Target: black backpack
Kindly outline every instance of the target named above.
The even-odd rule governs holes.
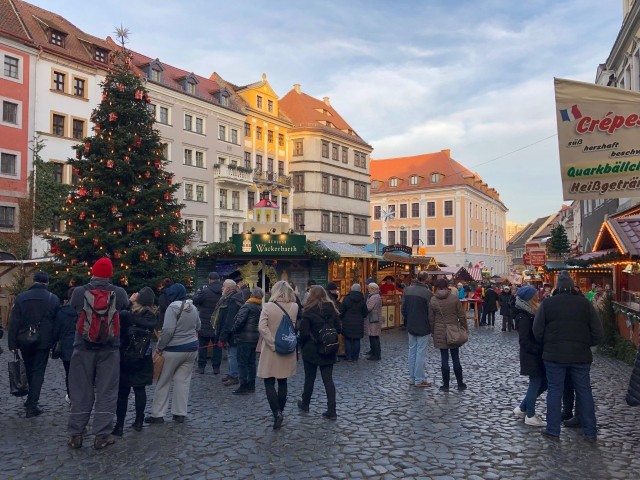
[[[318,352],[321,355],[333,355],[337,353],[339,347],[338,334],[332,322],[330,325],[327,320],[327,315],[326,317],[322,311],[323,315],[324,323],[322,327],[318,332],[318,336],[314,339],[316,343]],[[332,304],[329,308],[333,308]]]
[[[144,358],[151,341],[152,334],[149,330],[139,327],[133,326],[129,328],[128,338],[128,342],[123,352],[123,361],[126,363],[131,363]]]

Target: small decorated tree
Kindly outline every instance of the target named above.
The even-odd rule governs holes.
[[[565,255],[570,252],[571,247],[564,226],[561,224],[557,224],[551,228],[551,238],[547,241],[548,249],[548,253],[557,255],[561,257]]]
[[[102,85],[102,101],[92,113],[94,135],[85,139],[82,144],[75,146],[76,158],[70,159],[75,185],[63,209],[62,217],[66,222],[66,239],[51,238],[51,251],[60,263],[54,267],[55,278],[67,285],[80,284],[89,280],[91,265],[100,257],[110,257],[114,265],[113,282],[134,291],[146,285],[156,287],[165,276],[189,283],[185,278],[187,258],[182,251],[190,235],[184,231],[180,212],[182,207],[172,194],[179,188],[173,181],[173,174],[165,170],[166,160],[158,131],[153,129],[154,117],[148,107],[150,98],[141,81],[131,67],[131,55],[125,47],[128,31],[120,28],[117,32],[122,47],[110,55],[110,70]]]

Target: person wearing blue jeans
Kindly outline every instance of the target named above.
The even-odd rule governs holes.
[[[431,332],[431,326],[429,322],[429,303],[432,297],[431,289],[427,282],[429,277],[425,270],[418,273],[416,282],[404,290],[401,309],[402,315],[406,322],[409,343],[408,360],[408,371],[411,384],[417,387],[428,387],[432,384],[427,380],[424,366],[427,346],[427,337]]]
[[[564,388],[564,382],[567,374],[571,375],[576,395],[576,408],[582,427],[585,440],[595,442],[597,438],[597,432],[594,402],[590,382],[590,368],[593,358],[590,347],[598,344],[603,337],[603,327],[593,305],[576,290],[568,272],[562,271],[558,276],[555,294],[543,300],[535,316],[533,327],[533,332],[536,339],[543,344],[543,357],[548,382],[547,403],[547,426],[541,433],[548,438],[559,439],[562,414],[561,404]]]
[[[222,295],[216,307],[217,315],[215,330],[220,341],[228,344],[228,374],[223,378],[225,386],[229,386],[239,384],[239,378],[237,358],[237,351],[233,329],[236,316],[239,310],[244,303],[241,293],[237,287],[236,282],[230,279],[226,279],[223,284]]]

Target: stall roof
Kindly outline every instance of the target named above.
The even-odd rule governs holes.
[[[376,246],[374,242],[370,244],[366,245],[361,249],[368,253],[375,254],[376,250]],[[378,246],[378,252],[381,253],[384,247],[388,246],[387,245],[380,242]]]
[[[434,267],[434,270],[439,269],[439,267],[434,257],[425,257],[417,256],[417,257],[402,255],[397,252],[392,253],[388,252],[381,257],[385,261],[394,262],[407,264],[412,265],[418,265],[429,266]]]
[[[372,254],[366,251],[362,248],[343,242],[335,242],[320,240],[316,243],[321,246],[334,252],[338,254],[342,257],[363,258],[375,258],[375,254]]]
[[[617,252],[619,250],[616,248],[611,248],[609,249],[602,250],[591,252],[585,253],[579,256],[572,258],[572,260],[589,260],[597,258],[601,256],[607,255],[611,253]]]
[[[482,281],[483,277],[482,276],[482,271],[480,267],[471,267],[473,268],[466,269],[469,274],[473,279],[474,280],[478,281]]]

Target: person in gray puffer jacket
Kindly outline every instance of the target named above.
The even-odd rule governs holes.
[[[170,304],[166,311],[161,335],[156,348],[160,354],[164,356],[164,365],[156,385],[150,416],[144,419],[146,423],[155,424],[164,423],[164,418],[169,402],[169,391],[173,382],[173,391],[171,408],[174,422],[183,423],[186,416],[190,385],[193,367],[197,355],[198,345],[197,330],[201,329],[201,324],[198,311],[191,300],[186,298],[186,289],[182,284],[176,283],[165,290]]]

